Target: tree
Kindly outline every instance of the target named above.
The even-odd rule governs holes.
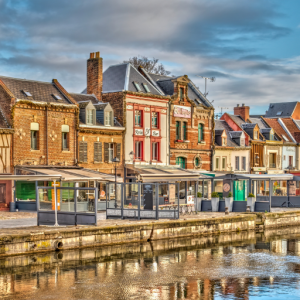
[[[167,71],[162,63],[159,63],[159,59],[153,58],[154,59],[150,59],[144,56],[143,57],[137,56],[133,57],[130,57],[128,61],[124,61],[124,63],[131,63],[135,68],[139,68],[137,67],[142,66],[147,72],[159,75],[168,75],[172,72]]]

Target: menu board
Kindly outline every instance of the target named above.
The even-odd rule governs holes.
[[[169,187],[169,201],[171,204],[175,204],[176,198],[176,185],[174,184],[170,184]]]
[[[150,184],[145,184],[143,187],[143,197],[144,209],[147,210],[153,210],[153,192],[152,185]]]

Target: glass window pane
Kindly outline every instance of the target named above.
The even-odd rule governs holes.
[[[54,196],[54,191],[50,189],[38,189],[38,194],[39,204],[40,210],[47,210],[52,211],[55,204],[54,203],[54,198],[52,202],[52,196]]]

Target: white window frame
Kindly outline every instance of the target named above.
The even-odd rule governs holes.
[[[114,143],[108,143],[108,161],[111,162],[112,162],[112,161],[114,158]]]
[[[93,126],[94,122],[94,111],[91,109],[87,109],[86,114],[87,114],[86,119],[86,123],[88,124],[92,124]]]
[[[109,112],[105,112],[105,126],[112,126],[112,113],[110,110]]]

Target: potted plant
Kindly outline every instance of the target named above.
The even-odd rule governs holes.
[[[250,206],[250,211],[253,212],[255,211],[255,203],[256,199],[254,195],[255,194],[249,193],[248,197],[247,198],[247,206]]]
[[[227,197],[225,197],[225,207],[228,207],[228,211],[231,212],[232,212],[233,204],[233,196],[231,192],[229,192]]]
[[[219,210],[219,194],[216,192],[212,192],[211,197],[212,212],[218,212]]]
[[[202,201],[203,199],[202,194],[201,192],[197,192],[197,207],[196,211],[201,211]]]

